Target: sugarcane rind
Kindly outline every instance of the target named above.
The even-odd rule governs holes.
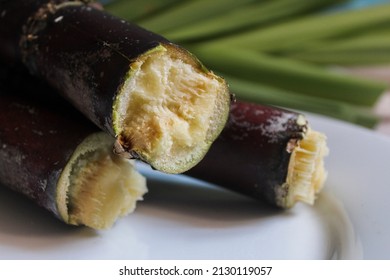
[[[111,153],[112,138],[104,133],[100,132],[91,135],[84,140],[76,149],[61,174],[57,184],[56,203],[61,219],[67,223],[73,225],[84,225],[96,229],[105,229],[111,227],[118,218],[134,211],[137,201],[142,199],[142,196],[147,192],[145,178],[137,172],[131,162],[122,158],[116,156]]]
[[[77,0],[73,1],[49,1],[40,7],[33,15],[29,17],[25,23],[22,28],[22,35],[19,43],[21,51],[21,55],[22,61],[28,64],[33,69],[34,64],[29,61],[30,56],[32,52],[36,51],[37,47],[34,43],[38,37],[40,32],[46,28],[47,24],[47,20],[50,18],[49,15],[53,15],[59,10],[71,6],[77,6],[84,5],[87,3],[84,1]]]
[[[126,157],[140,159],[148,163],[154,168],[167,173],[181,173],[189,169],[201,160],[211,144],[221,132],[227,120],[230,104],[230,95],[225,81],[208,70],[191,55],[180,47],[167,43],[163,43],[139,57],[135,61],[131,62],[128,75],[117,95],[113,105],[113,123],[117,141],[114,151]]]
[[[222,130],[227,120],[230,101],[230,95],[225,81],[208,70],[189,52],[157,36],[154,42],[152,39],[147,47],[134,57],[118,53],[129,61],[128,72],[123,78],[123,84],[117,88],[113,88],[114,94],[111,112],[104,112],[107,123],[101,124],[100,118],[92,114],[93,121],[117,137],[117,144],[113,150],[126,158],[136,158],[146,162],[154,168],[167,173],[181,173],[191,168],[201,160],[212,143]],[[45,4],[31,17],[27,21],[23,28],[23,34],[20,41],[20,49],[22,60],[32,73],[41,73],[35,57],[41,51],[38,41],[40,35],[51,21],[58,22],[62,20],[60,16],[56,17],[57,12],[70,5],[85,5],[84,1],[71,1],[51,0]],[[86,106],[82,101],[75,106]]]

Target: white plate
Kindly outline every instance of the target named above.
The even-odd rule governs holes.
[[[290,211],[276,211],[233,193],[181,176],[169,176],[154,172],[142,166],[142,171],[148,176],[150,192],[138,206],[136,213],[122,219],[109,231],[95,231],[85,228],[75,228],[64,225],[25,199],[5,189],[0,187],[0,259],[330,259],[390,259],[390,202],[390,146],[390,140],[367,130],[329,119],[309,115],[313,128],[327,133],[331,152],[326,163],[329,173],[325,189],[314,207],[299,204]]]

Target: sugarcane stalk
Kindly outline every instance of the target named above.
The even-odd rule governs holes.
[[[53,94],[51,88],[26,74],[16,73],[0,68],[0,184],[10,188],[26,196],[38,205],[46,209],[59,219],[69,225],[84,225],[96,229],[103,229],[111,227],[118,218],[134,211],[137,201],[141,199],[147,190],[145,178],[137,172],[132,161],[124,159],[112,153],[113,138],[88,121],[79,113],[61,99]],[[42,95],[38,97],[32,95],[31,91],[39,91]]]
[[[105,9],[109,11],[113,14],[121,18],[131,21],[140,20],[154,15],[181,2],[185,1],[187,0],[163,0],[165,1],[157,0],[115,0],[117,1],[112,1],[104,5]]]
[[[238,78],[221,73],[229,82],[231,90],[236,93],[237,98],[244,101],[266,105],[277,106],[302,111],[311,112],[338,119],[363,126],[369,128],[374,128],[378,123],[380,119],[373,111],[371,107],[353,105],[349,103],[335,100],[301,94],[287,90],[285,90],[275,87],[269,86],[256,82]]]
[[[327,175],[324,164],[324,158],[328,152],[325,135],[311,129],[306,119],[302,114],[274,107],[242,102],[235,102],[232,107],[227,125],[204,159],[196,166],[186,173],[190,176],[209,181],[237,192],[266,202],[272,205],[285,209],[293,207],[297,202],[314,203],[317,196],[322,189]]]
[[[192,42],[203,41],[208,39],[212,40],[218,37],[229,35],[235,36],[243,31],[261,27],[266,28],[282,21],[284,22],[297,16],[301,16],[308,13],[313,13],[325,7],[344,1],[340,0],[328,1],[330,0],[314,1],[284,0],[275,0],[273,1],[256,1],[250,4],[240,3],[241,5],[225,13],[222,13],[215,16],[206,18],[184,26],[180,25],[167,31],[164,31],[164,36],[177,42]]]
[[[362,32],[389,25],[390,19],[390,4],[382,4],[370,7],[348,11],[329,13],[325,13],[322,15],[312,15],[270,26],[266,28],[260,28],[247,31],[240,34],[236,34],[208,41],[207,44],[211,46],[237,46],[258,51],[268,51],[272,52],[298,49],[314,41],[323,40],[333,38],[340,38]]]
[[[390,61],[390,48],[389,30],[378,32],[374,32],[350,38],[318,42],[313,43],[301,50],[283,53],[283,55],[296,59],[312,63],[328,65],[379,65],[388,64]]]
[[[158,35],[88,5],[87,1],[43,0],[29,1],[3,1],[0,6],[0,38],[7,47],[3,49],[0,58],[9,63],[22,61],[32,74],[45,80],[55,88],[79,110],[100,128],[116,138],[115,152],[125,157],[145,161],[158,170],[170,173],[181,173],[192,167],[202,158],[221,131],[227,119],[230,101],[230,95],[225,81],[208,70],[189,52]]]
[[[278,108],[239,102],[235,102],[232,107],[228,124],[203,160],[196,166],[188,171],[188,175],[216,183],[223,187],[230,189],[281,208],[292,208],[297,201],[313,204],[325,181],[326,173],[323,162],[327,151],[325,135],[311,129],[303,115]],[[67,147],[78,146],[62,172],[59,182],[72,182],[80,187],[69,187],[68,205],[78,205],[74,201],[81,201],[83,206],[68,207],[65,209],[80,209],[76,212],[83,216],[102,215],[96,206],[88,204],[88,200],[96,201],[97,184],[101,181],[110,183],[114,180],[125,180],[129,173],[123,168],[115,172],[102,163],[100,155],[111,158],[109,147],[111,141],[102,141],[109,136],[103,134],[94,140],[87,140],[85,144],[77,146],[77,141],[69,138],[79,135],[69,132],[66,126],[62,124],[60,136],[52,126],[58,120],[76,124],[74,130],[78,128],[84,133],[88,134],[90,124],[79,114],[66,106],[51,93],[51,89],[39,87],[25,81],[6,89],[12,88],[11,94],[1,96],[16,99],[22,105],[15,105],[31,119],[27,120],[16,119],[12,126],[27,125],[27,131],[32,131],[34,137],[43,137],[48,129],[52,137],[47,139],[55,146],[57,155],[69,152]],[[16,160],[8,166],[20,174],[33,174],[28,180],[33,184],[31,189],[40,190],[39,183],[46,178],[46,174],[32,170],[18,170],[14,165],[20,165],[20,161]],[[111,192],[118,191],[117,195],[108,195],[112,200],[106,201],[102,198],[98,205],[106,210],[118,207],[118,201],[113,199],[125,192],[120,186],[113,184]],[[47,98],[40,100],[25,94],[26,89],[37,90],[47,93]],[[11,111],[15,114],[15,109],[10,106],[3,117],[4,129],[8,130]],[[82,152],[85,147],[99,149],[100,145],[105,145],[104,153],[94,151],[88,158]],[[13,149],[5,137],[0,132],[0,143],[7,143],[3,148],[3,153],[12,153]],[[0,175],[0,183],[4,183],[12,187],[17,180],[12,178],[8,183],[5,173]],[[25,132],[22,137],[12,131],[9,135],[24,143],[27,136]],[[47,148],[41,139],[31,139],[40,147]],[[25,153],[37,154],[37,150],[33,144]],[[58,195],[59,205],[64,205],[64,195]],[[48,152],[52,156],[51,149],[39,152],[40,156]],[[22,85],[26,86],[20,95],[17,91]],[[85,220],[76,220],[72,219],[70,223],[81,223]],[[1,158],[2,163],[12,156],[8,155]],[[20,191],[20,181],[14,188]],[[62,189],[51,186],[47,189]],[[55,166],[62,166],[57,160]],[[26,158],[27,167],[31,162]],[[61,141],[57,141],[54,137],[60,137]],[[89,164],[79,164],[87,160]],[[88,166],[98,166],[96,170]],[[6,99],[2,104],[9,104]],[[45,164],[52,162],[46,159]],[[46,131],[41,127],[49,127]],[[117,177],[118,171],[122,176]],[[34,119],[30,116],[34,112]],[[98,159],[96,165],[94,159]],[[33,126],[39,124],[38,128]],[[33,158],[36,164],[37,159]]]
[[[191,50],[208,63],[215,71],[219,71],[238,78],[298,93],[314,97],[319,97],[348,103],[361,106],[371,106],[375,104],[380,96],[385,92],[388,87],[386,83],[364,79],[332,72],[317,66],[304,63],[286,58],[275,57],[265,54],[257,53],[253,51],[236,48],[222,47],[210,47],[203,45],[194,47]]]
[[[231,0],[216,0],[212,1],[204,0],[199,0],[193,1],[184,1],[164,11],[144,20],[137,21],[138,24],[143,27],[158,33],[165,35],[166,32],[170,30],[174,30],[179,27],[198,22],[206,18],[213,17],[230,11],[242,5],[255,2],[255,0],[243,0],[239,1]]]
[[[350,67],[357,66],[384,66],[390,64],[390,58],[389,54],[388,49],[384,50],[373,50],[367,51],[347,52],[315,52],[294,54],[290,56],[291,58],[305,62],[321,65],[330,66],[346,66]]]

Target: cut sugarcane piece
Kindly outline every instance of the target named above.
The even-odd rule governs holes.
[[[323,187],[326,177],[324,158],[328,152],[325,135],[310,128],[304,116],[298,113],[282,109],[255,104],[240,102],[235,102],[232,106],[229,120],[226,127],[203,160],[196,166],[186,173],[191,176],[209,181],[221,186],[257,199],[264,200],[270,204],[282,208],[290,208],[299,201],[312,204]]]
[[[112,138],[103,132],[99,132],[88,137],[77,147],[69,161],[63,170],[57,184],[57,194],[56,199],[61,218],[67,223],[75,225],[85,225],[97,229],[101,229],[110,228],[117,219],[130,213],[135,210],[137,200],[141,200],[146,191],[146,182],[144,177],[135,170],[134,164],[130,161],[114,155],[111,148],[113,142]]]
[[[189,64],[184,63],[182,59],[170,57],[164,48],[133,64],[133,78],[126,81],[116,99],[114,103],[114,110],[113,121],[115,130],[119,136],[115,151],[120,154],[128,153],[130,157],[139,158],[152,164],[154,168],[177,174],[183,170],[179,169],[185,167],[205,153],[209,145],[220,132],[220,124],[215,126],[212,122],[217,122],[220,115],[224,120],[226,113],[220,110],[224,110],[229,101],[225,100],[218,101],[218,95],[222,94],[219,89],[221,80],[217,78],[211,78],[198,72]]]
[[[88,5],[84,3],[89,1],[41,0],[39,1],[13,1],[1,7],[5,12],[1,19],[2,25],[13,26],[13,32],[0,28],[0,37],[5,45],[12,47],[3,49],[0,56],[9,61],[23,61],[31,73],[45,80],[55,88],[100,128],[117,138],[115,152],[129,158],[135,158],[149,163],[153,168],[170,173],[181,173],[192,167],[202,158],[221,131],[227,120],[230,102],[230,95],[225,81],[208,70],[189,52],[157,35]],[[15,32],[20,34],[18,41],[14,36]],[[20,4],[24,11],[20,13]]]
[[[0,183],[14,190],[23,194],[40,206],[44,207],[65,223],[75,225],[85,225],[92,228],[99,229],[109,228],[120,217],[133,211],[137,201],[142,199],[143,195],[147,190],[145,178],[136,171],[133,162],[117,156],[112,153],[113,138],[90,123],[80,114],[61,100],[53,96],[52,89],[38,82],[25,73],[12,73],[1,68],[0,75],[0,159]],[[32,90],[41,92],[40,99],[31,95]]]

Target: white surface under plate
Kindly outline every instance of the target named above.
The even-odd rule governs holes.
[[[331,152],[326,162],[329,174],[325,189],[314,207],[300,204],[289,211],[276,211],[244,197],[180,176],[163,175],[140,167],[149,179],[149,193],[139,205],[135,213],[122,219],[110,230],[100,231],[66,226],[26,199],[0,187],[0,259],[330,259],[390,259],[390,204],[387,200],[390,196],[390,140],[367,130],[329,119],[309,115],[312,127],[327,134]]]

